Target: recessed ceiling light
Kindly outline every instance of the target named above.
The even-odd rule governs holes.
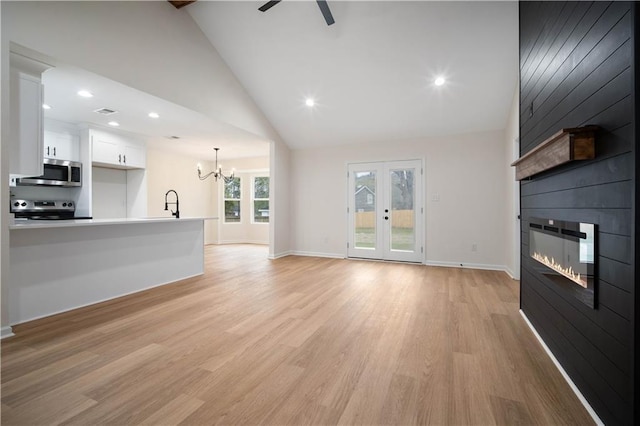
[[[151,112],[147,115],[151,118],[152,118],[156,119],[159,118],[159,114],[155,112]]]
[[[114,121],[110,121],[109,123],[108,121],[108,125],[115,127],[117,127],[121,125],[118,122]]]
[[[314,99],[310,98],[308,98],[305,100],[305,104],[309,107],[313,107],[315,104],[315,103]]]
[[[434,83],[436,86],[440,86],[444,85],[446,80],[445,79],[444,77],[437,77],[434,82]]]
[[[93,94],[89,91],[85,90],[81,90],[77,92],[78,95],[82,97],[89,98],[93,97]]]
[[[43,109],[47,110],[51,109],[51,106],[47,104],[43,104],[42,107]]]

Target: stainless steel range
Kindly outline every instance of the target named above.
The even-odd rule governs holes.
[[[85,219],[91,219],[91,217],[75,217],[75,203],[70,200],[37,200],[11,199],[10,210],[18,218],[36,220],[62,220]]]

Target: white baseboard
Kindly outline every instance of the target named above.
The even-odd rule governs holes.
[[[293,253],[290,251],[285,251],[276,254],[270,255],[268,257],[269,260],[273,260],[288,256],[289,256]]]
[[[474,263],[466,263],[433,261],[425,261],[424,265],[431,266],[459,268],[485,270],[501,271],[511,275],[507,272],[507,268],[503,265],[480,264]]]
[[[511,279],[515,280],[519,280],[519,279],[516,275],[510,268],[505,266],[504,268],[504,272],[508,274],[506,275],[509,275]]]
[[[314,252],[300,251],[291,251],[290,254],[292,255],[310,257],[332,258],[339,259],[345,259],[345,254],[329,253]]]
[[[585,408],[596,424],[600,426],[604,426],[604,424],[588,402],[566,372],[560,363],[543,340],[533,325],[529,320],[524,312],[520,310],[521,315],[550,358],[558,369],[563,377]]]
[[[216,243],[216,244],[220,245],[233,244],[249,244],[264,245],[268,245],[269,243],[268,241],[256,240],[221,240]]]
[[[512,279],[513,276],[507,269],[506,267],[501,265],[479,264],[468,264],[470,263],[463,264],[452,262],[448,262],[428,261],[423,264],[429,266],[435,266],[473,269],[488,270],[501,271],[507,273]],[[348,258],[343,254],[302,251],[292,250],[293,251],[284,252],[269,258],[271,259],[275,259],[286,256],[291,255],[310,257],[332,258],[339,259],[343,259]],[[365,259],[357,259],[360,260],[367,260]]]
[[[10,326],[5,326],[0,328],[0,339],[2,339],[10,337],[15,335],[12,330],[12,327]]]

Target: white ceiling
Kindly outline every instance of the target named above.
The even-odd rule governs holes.
[[[518,11],[516,2],[346,1],[328,1],[336,23],[328,27],[315,1],[285,0],[263,14],[256,9],[266,1],[201,1],[185,8],[194,19],[287,144],[293,148],[418,138],[437,135],[503,129],[517,84],[518,62]],[[435,87],[432,81],[441,74],[448,80],[444,87]],[[308,95],[316,99],[316,106],[311,110],[303,104]]]
[[[107,124],[111,119],[120,123],[118,130],[137,134],[145,138],[149,146],[204,160],[213,160],[215,156],[214,147],[220,147],[219,159],[269,156],[269,143],[253,134],[226,124],[215,121],[203,115],[117,82],[79,68],[63,65],[59,65],[48,70],[43,74],[44,94],[45,102],[53,108],[44,112],[44,117],[76,124],[89,123],[109,128]],[[105,107],[119,112],[106,116],[95,113],[94,110]],[[89,90],[94,94],[94,98],[83,98],[77,95],[78,90]],[[157,119],[148,118],[148,113],[154,111],[161,116]],[[179,140],[169,139],[168,136],[179,136]]]

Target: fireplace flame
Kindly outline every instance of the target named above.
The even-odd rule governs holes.
[[[559,263],[555,261],[555,259],[539,253],[534,252],[532,257],[539,262],[564,276],[582,287],[587,288],[587,284],[586,279],[582,278],[580,274],[574,272],[571,266],[565,267]]]

